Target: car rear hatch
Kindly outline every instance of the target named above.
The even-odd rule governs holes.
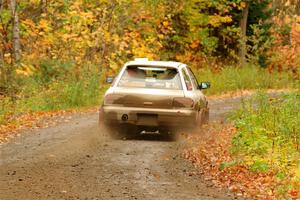
[[[113,96],[115,96],[114,104],[118,104],[127,107],[151,108],[166,109],[170,109],[174,107],[174,99],[183,98],[184,98],[184,92],[181,90],[174,90],[158,89],[136,88],[115,88]]]

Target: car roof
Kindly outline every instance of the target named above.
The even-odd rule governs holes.
[[[150,61],[146,58],[139,58],[132,61],[128,62],[127,61],[126,66],[135,65],[149,66],[164,67],[170,67],[178,69],[179,67],[179,66],[183,65],[183,63],[171,61]]]

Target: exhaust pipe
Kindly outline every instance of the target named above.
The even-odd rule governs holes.
[[[128,115],[127,114],[123,114],[121,118],[123,120],[121,121],[125,121],[124,122],[128,120]]]

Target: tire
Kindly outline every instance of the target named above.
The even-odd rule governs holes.
[[[163,137],[164,137],[166,141],[176,141],[179,136],[180,132],[178,133],[177,131],[170,129],[164,129],[160,131],[163,133],[161,133]]]
[[[203,109],[199,111],[197,116],[196,123],[196,127],[194,128],[198,129],[196,128],[201,128],[203,124],[203,118],[204,114],[203,113]]]
[[[116,126],[111,125],[113,124],[107,124],[103,122],[105,121],[99,121],[99,125],[100,131],[103,135],[108,135],[113,138],[117,138],[120,135],[119,130],[120,129],[116,128]]]
[[[206,108],[204,112],[202,120],[202,124],[208,124],[209,122],[209,108]]]
[[[122,125],[121,127],[121,131],[123,131],[119,134],[124,138],[122,139],[132,139],[136,138],[139,134],[141,132],[138,132],[138,128],[134,125]]]
[[[203,108],[205,109],[201,109],[198,113],[198,115],[196,121],[197,125],[196,123],[196,128],[201,128],[204,124],[208,124],[209,120],[209,109],[207,108]]]
[[[99,126],[101,133],[105,134],[103,135],[108,135],[113,138],[115,138],[119,137],[120,133],[119,131],[120,131],[119,127],[117,125],[113,124],[111,124],[105,123],[104,116],[103,108],[101,107],[99,110]]]

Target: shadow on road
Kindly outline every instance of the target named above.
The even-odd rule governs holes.
[[[150,141],[154,141],[169,142],[176,141],[177,139],[175,134],[166,134],[148,133],[144,134],[138,133],[140,134],[124,135],[119,138],[115,138],[113,139],[120,140],[133,140]]]

